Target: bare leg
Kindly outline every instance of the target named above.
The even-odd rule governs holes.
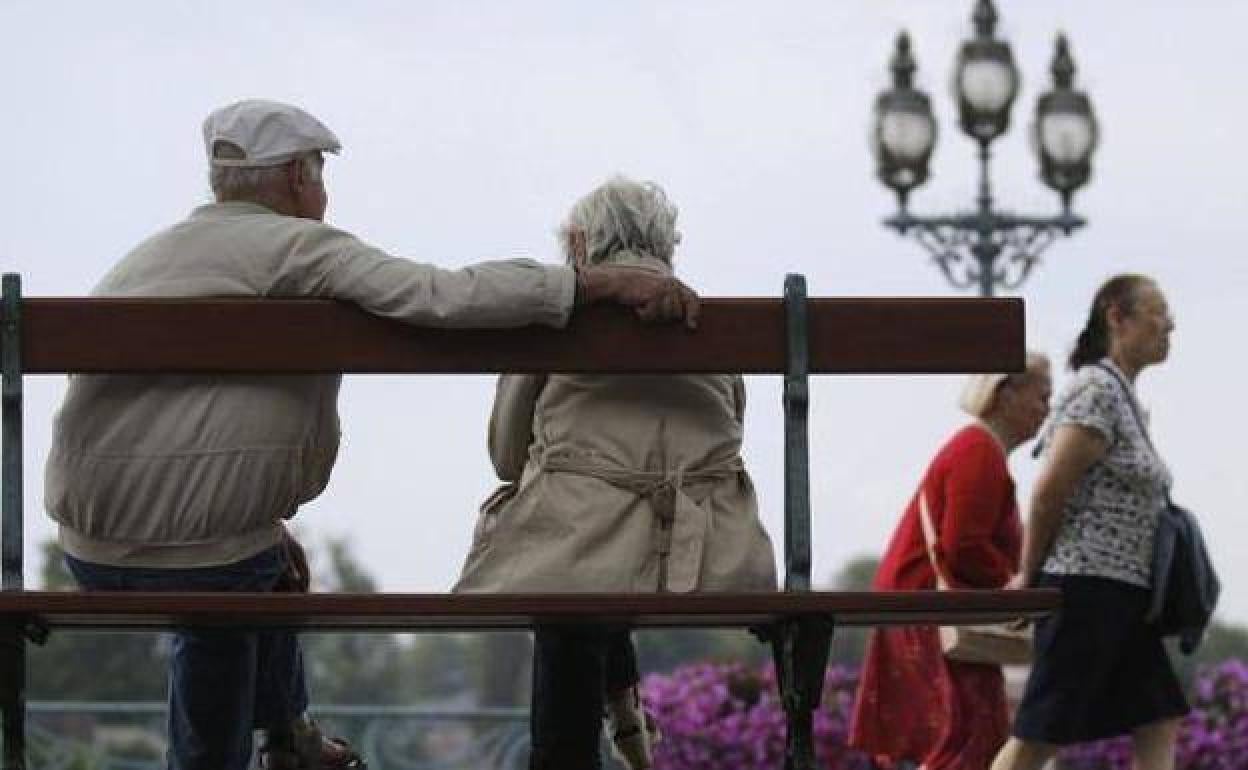
[[[1180,723],[1179,719],[1168,719],[1140,727],[1132,732],[1134,763],[1135,770],[1175,770],[1175,747]]]
[[[1021,740],[1011,737],[996,756],[990,770],[1041,770],[1044,766],[1056,753],[1057,747],[1051,744]]]

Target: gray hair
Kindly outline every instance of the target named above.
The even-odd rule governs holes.
[[[209,183],[215,197],[220,201],[235,200],[252,200],[264,197],[267,191],[284,182],[287,172],[286,163],[272,166],[250,167],[211,165],[209,176]],[[320,182],[322,166],[320,151],[305,153],[292,161],[299,164],[304,179],[309,182]],[[241,159],[245,156],[241,148],[229,142],[220,140],[214,144],[213,152],[214,158],[231,159]]]
[[[646,255],[657,258],[670,265],[675,247],[682,237],[675,227],[678,210],[669,200],[661,187],[651,182],[637,182],[617,174],[575,203],[559,231],[560,241],[568,261],[572,260],[569,235],[575,232],[584,232],[589,264],[618,260],[626,254],[635,256]]]

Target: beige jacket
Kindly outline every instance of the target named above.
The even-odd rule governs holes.
[[[466,592],[545,592],[766,591],[776,589],[773,547],[759,520],[754,488],[740,458],[745,392],[739,375],[640,376],[503,375],[499,380],[489,431],[490,455],[500,478],[508,482],[482,506],[473,543],[455,590]]]
[[[88,561],[121,566],[186,567],[225,564],[245,558],[277,542],[281,522],[325,488],[340,442],[336,402],[340,376],[190,376],[74,375],[56,421],[45,481],[46,509],[60,525],[62,545],[69,554]],[[235,202],[201,206],[186,220],[146,240],[115,266],[92,293],[96,296],[153,297],[322,297],[350,301],[370,312],[414,324],[451,327],[502,327],[538,323],[561,327],[568,320],[576,285],[573,271],[522,260],[484,263],[453,272],[389,256],[347,233],[316,221],[278,215],[259,205]]]

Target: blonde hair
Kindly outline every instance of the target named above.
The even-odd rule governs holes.
[[[1040,375],[1049,376],[1051,369],[1050,359],[1044,353],[1027,351],[1024,372],[1012,374],[1002,373],[984,373],[971,375],[966,381],[959,396],[958,405],[965,412],[974,417],[983,418],[991,411],[1000,388],[1008,382],[1021,382]]]

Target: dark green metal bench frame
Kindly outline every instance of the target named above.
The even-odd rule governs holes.
[[[26,645],[55,629],[127,630],[172,628],[183,625],[272,626],[345,631],[481,630],[530,628],[537,624],[610,622],[639,627],[749,627],[772,645],[788,728],[785,770],[814,769],[812,717],[820,696],[834,626],[971,623],[1045,614],[1059,604],[1054,591],[812,592],[807,412],[810,373],[942,373],[1021,370],[1024,358],[1022,302],[1015,299],[808,299],[803,276],[787,276],[783,299],[707,299],[699,331],[642,325],[615,307],[582,309],[567,329],[455,330],[415,328],[373,317],[349,306],[319,300],[143,300],[71,298],[22,300],[19,276],[3,277],[3,315],[0,319],[0,369],[3,375],[0,540],[0,707],[3,711],[4,770],[25,770]],[[536,595],[116,593],[39,592],[23,590],[22,494],[22,383],[24,374],[93,372],[266,373],[351,372],[438,373],[557,372],[644,373],[714,372],[783,373],[785,422],[785,590],[767,594],[546,594]]]

